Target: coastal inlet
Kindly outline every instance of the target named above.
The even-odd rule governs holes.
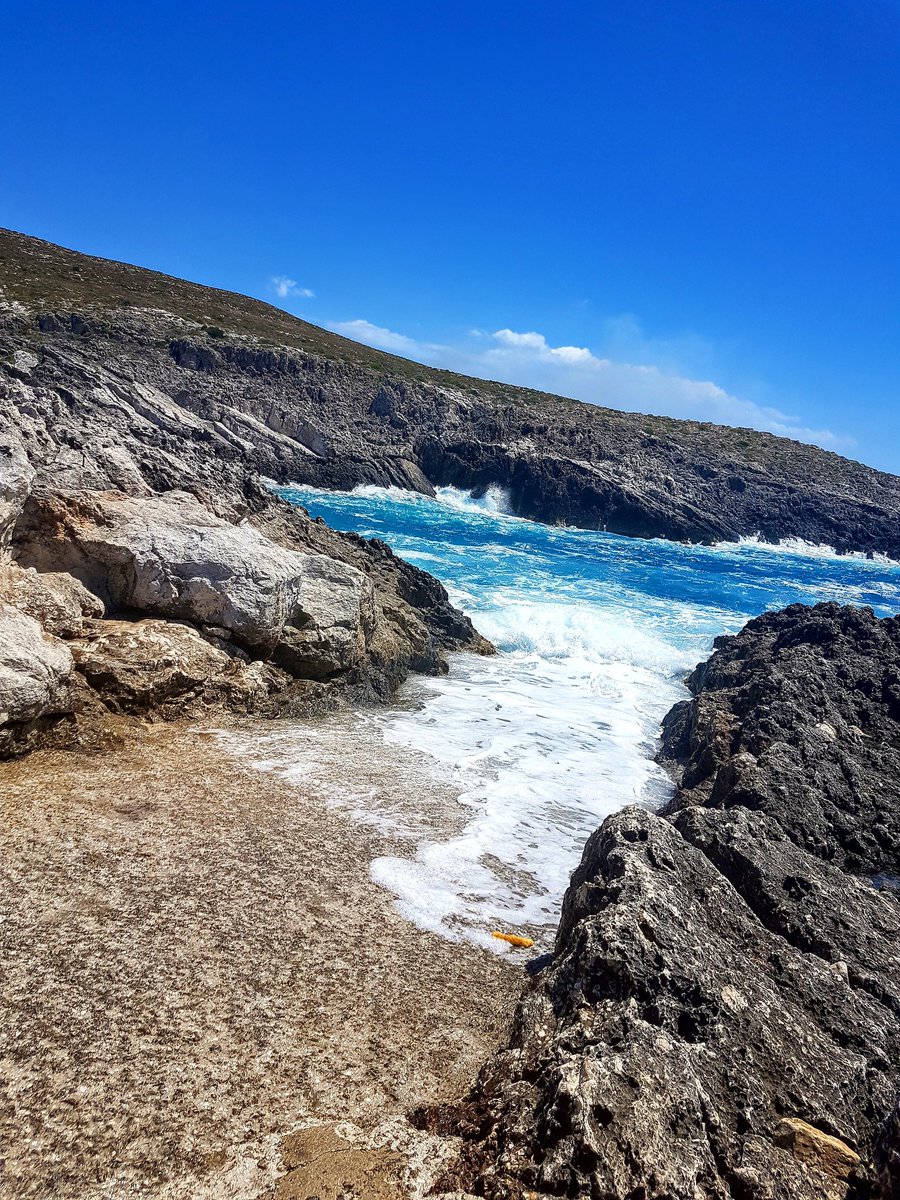
[[[312,724],[274,723],[254,735],[222,733],[224,743],[256,765],[302,783],[365,823],[374,823],[395,836],[400,852],[371,862],[371,877],[394,895],[399,912],[417,925],[454,939],[466,938],[499,953],[511,951],[490,934],[497,929],[534,937],[540,951],[552,942],[562,895],[586,839],[607,815],[632,802],[657,807],[672,794],[672,784],[654,760],[661,718],[686,693],[682,677],[709,652],[716,635],[739,630],[751,616],[795,602],[833,601],[870,606],[882,617],[900,610],[900,564],[795,543],[774,547],[751,541],[705,548],[536,524],[507,515],[504,493],[494,488],[478,499],[451,487],[439,489],[436,500],[395,489],[364,487],[346,494],[290,486],[279,493],[335,527],[382,539],[405,558],[442,579],[452,599],[499,648],[497,657],[454,656],[449,676],[409,679],[391,709],[353,712]]]

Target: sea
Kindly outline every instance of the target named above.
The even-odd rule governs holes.
[[[661,720],[673,704],[688,697],[683,678],[697,662],[707,657],[717,636],[738,631],[752,616],[796,602],[836,601],[872,607],[879,616],[900,612],[900,564],[792,541],[774,546],[752,539],[712,546],[687,545],[535,523],[513,516],[504,491],[494,487],[478,498],[452,487],[439,488],[435,499],[393,488],[366,486],[342,493],[297,486],[278,488],[280,494],[336,528],[383,540],[399,555],[442,580],[452,600],[497,647],[498,655],[454,654],[447,676],[410,678],[392,706],[342,714],[310,725],[282,722],[246,739],[238,749],[260,767],[302,784],[361,823],[387,834],[394,852],[372,858],[368,870],[407,919],[442,936],[508,952],[492,931],[517,933],[548,946],[559,914],[562,896],[588,836],[607,815],[630,803],[658,808],[671,796],[674,785],[655,761]]]

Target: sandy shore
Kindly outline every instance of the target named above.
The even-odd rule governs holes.
[[[226,752],[209,732],[160,726],[126,729],[121,746],[103,754],[45,753],[0,765],[2,879],[0,942],[3,1008],[0,1137],[6,1156],[0,1191],[5,1199],[244,1198],[342,1194],[399,1196],[438,1167],[431,1148],[401,1120],[415,1104],[459,1094],[502,1035],[521,979],[521,965],[420,931],[398,916],[388,895],[370,881],[368,866],[374,856],[401,852],[389,832],[362,825],[297,784],[257,770]],[[341,1134],[359,1147],[388,1147],[370,1154],[347,1150]],[[295,1132],[313,1124],[329,1126],[312,1136]]]

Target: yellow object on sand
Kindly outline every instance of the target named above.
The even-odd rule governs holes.
[[[492,936],[497,939],[516,947],[529,948],[534,945],[533,939],[516,935],[503,933],[498,931],[493,931]]]

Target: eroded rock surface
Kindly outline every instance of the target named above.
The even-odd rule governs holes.
[[[39,572],[33,568],[21,569],[15,564],[0,570],[0,598],[36,620],[46,632],[58,637],[72,637],[82,633],[86,618],[102,618],[106,608],[100,598],[89,591],[79,579],[66,572]]]
[[[343,700],[386,699],[409,672],[445,672],[447,651],[467,649],[488,653],[493,649],[452,605],[439,582],[396,558],[386,545],[338,533],[275,497],[256,472],[278,456],[282,475],[296,453],[314,458],[328,453],[327,443],[310,423],[265,422],[247,412],[230,422],[193,413],[179,378],[185,370],[203,369],[208,357],[198,353],[183,370],[169,342],[159,342],[157,323],[183,334],[194,326],[160,307],[137,316],[115,297],[111,306],[129,333],[125,342],[100,315],[50,314],[42,306],[54,287],[54,256],[40,254],[13,288],[0,286],[0,599],[76,650],[70,710],[85,727],[102,706],[151,718],[209,706],[272,714],[318,710]],[[0,754],[37,744],[46,718],[56,728],[60,698],[45,688],[45,707],[28,718],[33,735],[23,741],[20,719],[0,720]],[[37,284],[44,299],[33,305],[12,294]],[[0,276],[10,265],[9,242],[0,237]],[[409,486],[428,487],[426,479],[409,463]],[[16,725],[16,737],[1,733],[9,721]]]
[[[59,720],[72,712],[73,708],[69,685],[74,663],[71,652],[63,643],[44,634],[39,623],[15,607],[0,601],[0,755],[18,752],[29,748],[59,724]]]
[[[35,473],[21,445],[16,439],[10,437],[0,441],[0,563],[9,561],[13,530],[29,492]]]
[[[194,487],[215,494],[247,465],[275,479],[343,489],[362,484],[396,485],[429,494],[437,484],[482,489],[497,483],[508,490],[514,511],[521,516],[638,536],[709,541],[759,534],[770,540],[795,536],[845,549],[884,551],[900,557],[900,480],[829,452],[756,431],[622,412],[421,366],[341,338],[260,302],[72,252],[10,231],[0,231],[0,286],[6,299],[0,341],[9,393],[24,415],[37,421],[33,436],[52,452],[59,483],[82,477],[88,487],[162,491],[185,486],[183,459],[194,459]],[[66,436],[46,439],[38,426],[48,410]]]
[[[313,626],[324,674],[348,669],[359,661],[375,621],[374,590],[362,571],[322,555],[304,554],[278,546],[250,524],[238,526],[210,513],[190,494],[179,492],[135,498],[120,492],[81,492],[32,501],[17,537],[18,562],[41,569],[60,566],[81,579],[114,610],[130,610],[215,627],[250,650],[272,651],[291,629],[292,635]]]
[[[339,694],[386,697],[408,670],[444,670],[443,648],[491,649],[452,607],[438,583],[395,559],[386,547],[348,540],[288,509],[265,521],[265,527],[216,515],[193,494],[177,490],[130,495],[120,490],[61,487],[38,476],[30,493],[17,492],[12,562],[0,568],[0,599],[40,625],[46,634],[69,639],[78,674],[112,711],[153,717],[185,715],[206,706],[271,715],[308,712],[333,703]],[[295,549],[297,526],[314,526],[316,536]],[[346,550],[347,562],[329,555],[331,549]],[[45,710],[50,713],[57,701],[46,691]]]
[[[695,697],[674,709],[665,723],[662,756],[682,778],[677,797],[664,815],[632,807],[609,818],[588,842],[567,894],[552,961],[525,988],[508,1046],[485,1068],[471,1096],[460,1106],[419,1114],[427,1125],[466,1136],[462,1158],[444,1184],[490,1197],[550,1196],[700,1200],[896,1196],[900,1187],[896,1107],[900,1083],[900,896],[890,884],[900,868],[900,716],[895,695],[900,653],[900,619],[877,620],[870,610],[798,605],[751,621],[738,636],[719,639],[715,653],[688,680]]]
[[[244,664],[204,638],[197,630],[186,624],[148,619],[135,621],[108,620],[93,622],[83,634],[70,645],[79,672],[112,712],[175,718],[221,706],[236,711],[269,711],[271,697],[278,692],[277,672],[263,662]]]

